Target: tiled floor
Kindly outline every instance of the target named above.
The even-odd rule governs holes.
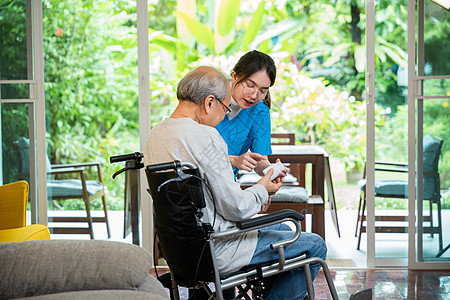
[[[366,287],[371,287],[373,291],[373,299],[429,299],[450,300],[450,271],[428,271],[388,270],[372,270],[366,269],[366,260],[365,241],[362,245],[361,250],[356,250],[356,239],[354,235],[354,228],[356,220],[356,211],[338,210],[341,233],[341,238],[338,238],[335,230],[330,221],[329,210],[326,216],[326,238],[328,250],[328,262],[333,278],[340,299],[348,299],[352,293]],[[123,240],[123,218],[120,211],[112,211],[108,213],[113,237],[109,240],[123,241],[131,244],[131,234]],[[323,273],[321,271],[315,281],[316,299],[331,299]],[[96,234],[96,239],[107,239],[104,224],[94,224],[94,230]],[[52,239],[62,238],[79,239],[89,239],[88,235],[75,236],[57,235],[52,235]],[[448,239],[444,239],[445,244],[449,243]],[[447,251],[446,256],[450,255],[450,251]]]
[[[368,287],[372,288],[373,295],[372,299],[377,300],[405,299],[444,300],[450,299],[450,272],[411,271],[403,270],[331,270],[334,284],[338,293],[339,299],[344,300],[349,299],[351,294],[357,291]],[[332,299],[324,276],[321,270],[314,282],[315,294],[317,300]],[[187,299],[187,290],[182,288],[180,291],[180,296],[182,300]]]
[[[431,300],[433,299],[446,300],[450,299],[450,271],[446,272],[424,271],[392,270],[331,270],[334,283],[340,299],[349,299],[350,295],[356,291],[368,287],[372,288],[373,295],[373,299],[422,299]],[[316,299],[332,299],[328,290],[325,278],[321,271],[315,281]]]

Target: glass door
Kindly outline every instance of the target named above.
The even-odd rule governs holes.
[[[98,192],[91,196],[90,207],[86,206],[82,198],[78,197],[69,198],[62,190],[68,186],[64,180],[81,180],[80,173],[52,174],[52,182],[48,205],[49,227],[53,229],[52,238],[75,239],[90,239],[90,232],[86,216],[91,215],[94,239],[107,239],[132,243],[131,235],[126,233],[125,217],[128,211],[125,205],[125,174],[112,178],[113,173],[124,167],[125,162],[110,164],[109,157],[140,151],[139,132],[143,125],[139,124],[141,98],[146,97],[142,102],[148,101],[149,96],[138,94],[141,84],[148,86],[148,79],[138,75],[138,61],[149,53],[138,52],[138,36],[148,37],[148,28],[140,28],[141,15],[147,12],[146,4],[141,10],[137,6],[148,2],[122,0],[113,2],[106,0],[96,1],[43,1],[43,19],[45,64],[46,138],[48,159],[52,167],[59,165],[98,164],[102,173],[99,177],[96,166],[84,166],[84,174],[89,184],[99,185],[92,181],[103,182],[106,205]],[[104,215],[108,217],[109,231],[105,220]]]
[[[450,97],[450,66],[448,59],[450,52],[450,18],[449,7],[432,1],[421,0],[416,2],[415,11],[410,7],[410,25],[415,27],[416,34],[409,37],[415,41],[410,46],[410,52],[416,53],[416,57],[410,60],[410,82],[414,83],[414,88],[408,95],[410,110],[416,113],[410,115],[411,130],[411,139],[415,138],[415,145],[411,144],[411,152],[410,161],[415,164],[416,176],[410,175],[410,182],[414,180],[418,183],[415,190],[410,191],[416,193],[416,201],[410,203],[410,214],[415,215],[417,227],[415,234],[409,234],[411,239],[409,265],[413,269],[450,269],[450,227],[448,222],[450,209],[450,167],[448,160],[450,153],[449,109],[448,104]],[[410,168],[410,174],[414,171]]]
[[[368,240],[363,239],[361,249],[367,244],[368,266],[406,266],[408,254],[408,146],[407,65],[407,34],[406,30],[407,8],[407,1],[398,1],[393,6],[391,1],[379,0],[375,1],[367,1],[367,79],[367,181],[366,190],[367,212],[367,235],[361,235]]]
[[[375,52],[376,66],[374,74],[375,86],[374,93],[375,137],[374,186],[375,244],[374,253],[376,266],[406,266],[408,254],[408,175],[407,171],[408,163],[408,127],[407,118],[408,114],[407,97],[408,84],[407,75],[407,32],[405,28],[407,17],[407,1],[397,1],[393,9],[392,1],[378,0],[375,4]],[[387,57],[383,62],[383,56]]]
[[[449,133],[450,66],[448,60],[450,48],[450,29],[449,8],[443,7],[431,0],[407,1],[393,3],[382,0],[366,2],[367,46],[367,75],[366,79],[367,111],[367,255],[368,267],[389,266],[403,266],[412,269],[449,269],[450,241],[447,220],[449,189],[448,142]],[[388,61],[387,56],[395,50],[399,57],[404,54],[407,60],[397,59],[390,67],[383,65]],[[385,79],[396,81],[396,88],[391,91],[382,88]],[[379,29],[392,31],[391,38],[380,40]],[[395,8],[395,14],[389,14]]]
[[[45,186],[45,163],[39,163],[39,158],[45,153],[44,134],[43,73],[42,38],[42,18],[40,1],[31,1],[19,0],[15,1],[2,2],[0,9],[0,49],[0,101],[1,112],[0,119],[0,139],[2,143],[0,150],[0,184],[5,184],[20,180],[26,180],[29,184],[29,204],[28,208],[30,212],[27,216],[27,224],[34,223],[41,223],[46,224],[46,203],[37,203],[38,193],[40,198],[46,198],[46,189],[37,190],[37,186]],[[44,171],[37,173],[38,168]]]

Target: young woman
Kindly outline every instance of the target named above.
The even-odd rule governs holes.
[[[268,155],[272,154],[271,145],[270,98],[269,89],[274,84],[276,76],[276,67],[272,58],[268,55],[257,50],[253,50],[242,56],[237,63],[231,73],[231,90],[232,94],[231,105],[231,111],[216,128],[227,144],[229,157],[236,176],[239,169],[249,171],[255,170],[256,173],[263,176],[262,170],[269,166]]]
[[[249,171],[253,170],[260,175],[263,175],[262,170],[269,166],[268,155],[272,154],[271,145],[270,100],[269,88],[274,84],[276,76],[276,68],[273,59],[264,53],[255,50],[247,53],[241,57],[235,66],[231,74],[231,110],[216,127],[216,128],[227,144],[229,158],[236,176],[238,169]],[[268,294],[264,299],[303,299],[306,292],[305,279],[302,268],[298,268],[275,276],[265,282]],[[293,235],[289,225],[281,224],[259,229],[257,246],[250,264],[262,263],[273,260],[278,258],[278,254],[270,249],[270,244]],[[313,233],[303,232],[301,236],[304,240],[295,245],[288,245],[286,249],[290,258],[300,254],[306,254],[325,258],[327,250],[325,243],[321,237]],[[312,278],[315,278],[321,266],[316,264],[312,268]],[[285,168],[280,176],[276,181],[283,180],[288,170]],[[226,298],[233,298],[234,290],[228,290]],[[266,205],[270,205],[270,197]]]

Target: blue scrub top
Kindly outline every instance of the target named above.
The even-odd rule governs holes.
[[[272,154],[271,143],[271,132],[270,111],[267,105],[265,105],[262,100],[261,102],[247,109],[243,109],[230,121],[227,116],[215,127],[228,145],[228,154],[231,155],[239,156],[245,153],[249,150],[263,155],[268,155]],[[239,171],[235,168],[234,168],[235,174]]]

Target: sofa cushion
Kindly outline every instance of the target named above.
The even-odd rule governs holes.
[[[168,297],[162,297],[158,295],[152,294],[145,292],[126,290],[97,290],[95,291],[78,291],[62,293],[51,294],[32,297],[22,298],[17,299],[50,300],[87,300],[85,299],[94,300],[121,300],[125,299],[136,300],[164,300]]]
[[[167,293],[157,279],[149,274],[151,266],[151,254],[145,249],[134,245],[118,242],[94,240],[45,240],[41,241],[28,241],[17,243],[0,243],[0,299],[24,297],[66,292],[72,291],[113,289],[132,290],[140,290],[153,293],[167,298]]]

